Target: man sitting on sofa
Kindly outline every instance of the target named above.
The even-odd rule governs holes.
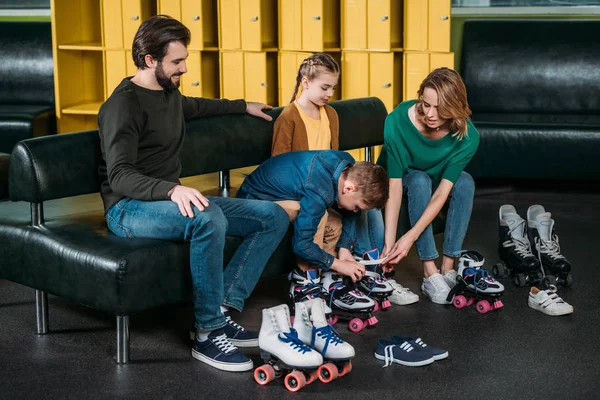
[[[179,184],[181,166],[179,155],[184,142],[185,119],[222,114],[245,113],[271,120],[262,110],[269,107],[260,103],[247,103],[243,100],[214,100],[182,96],[178,90],[181,75],[186,72],[187,46],[190,40],[190,31],[177,20],[163,16],[155,16],[142,23],[134,38],[132,54],[138,70],[135,76],[123,80],[100,109],[98,118],[103,159],[99,169],[102,196],[109,230],[121,237],[143,237],[177,241],[190,240],[190,262],[193,290],[196,337],[192,351],[193,357],[216,368],[229,371],[244,371],[253,369],[253,362],[235,347],[258,346],[258,333],[248,331],[231,320],[229,308],[241,311],[271,255],[288,229],[289,223],[286,212],[275,203],[218,197],[205,197],[198,190]],[[225,235],[245,238],[227,266],[223,271]]]

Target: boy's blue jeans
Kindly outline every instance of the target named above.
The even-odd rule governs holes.
[[[225,326],[224,316],[220,309],[222,304],[241,311],[245,300],[252,292],[268,260],[288,229],[289,221],[287,214],[282,208],[272,202],[218,197],[207,197],[211,203],[202,213],[194,207],[194,218],[184,217],[180,212],[177,204],[171,201],[141,201],[128,198],[123,199],[108,210],[106,217],[109,229],[119,237],[141,237],[177,241],[190,241],[190,263],[193,286],[194,307],[196,328],[202,331],[211,331]],[[242,237],[244,240],[225,269],[223,268],[225,239],[226,235]]]

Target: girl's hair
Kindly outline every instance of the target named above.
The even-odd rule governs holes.
[[[303,77],[305,77],[309,80],[314,79],[324,72],[332,74],[340,74],[340,69],[338,63],[329,55],[325,53],[316,53],[302,61],[299,68],[296,79],[296,83],[290,103],[295,101],[298,91],[300,85]]]
[[[450,121],[450,130],[454,131],[453,136],[456,136],[458,140],[462,140],[467,134],[468,127],[467,120],[471,114],[467,99],[466,88],[459,74],[453,70],[445,67],[436,69],[429,74],[421,84],[417,94],[418,98],[416,105],[417,114],[419,119],[424,119],[425,115],[423,109],[423,93],[426,88],[430,88],[436,91],[438,98],[438,113],[441,118],[446,119]]]

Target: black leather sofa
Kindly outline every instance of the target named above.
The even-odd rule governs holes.
[[[7,180],[9,154],[17,143],[21,140],[57,132],[54,107],[54,84],[51,25],[49,21],[0,21],[0,87],[0,200],[6,198],[8,193]]]
[[[102,210],[44,220],[43,206],[45,201],[99,192],[97,170],[101,156],[98,131],[49,136],[22,141],[13,149],[9,177],[11,200],[31,203],[31,216],[11,214],[0,221],[0,277],[36,289],[38,333],[48,333],[48,315],[47,292],[117,316],[117,363],[127,363],[129,358],[128,315],[188,299],[191,292],[188,244],[146,239],[122,239],[108,232]],[[182,176],[191,176],[257,165],[270,157],[273,123],[246,115],[234,115],[188,120],[186,140],[181,158],[183,167]],[[383,144],[383,127],[387,112],[382,102],[375,98],[332,102],[340,118],[340,148],[345,150]],[[291,249],[291,232],[288,233],[266,266],[262,279],[287,274],[296,262]],[[228,237],[225,252],[226,263],[242,241],[236,237]],[[408,215],[404,206],[399,223],[400,234],[408,228]],[[277,108],[268,113],[276,119],[282,109]]]
[[[600,164],[596,161],[600,150],[600,50],[600,21],[522,20],[476,20],[465,22],[462,52],[461,71],[467,90],[469,103],[473,112],[472,119],[481,136],[480,148],[466,169],[477,179],[503,179],[531,181],[600,181]]]

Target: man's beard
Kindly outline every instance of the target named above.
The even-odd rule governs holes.
[[[171,78],[167,76],[164,72],[163,65],[162,67],[162,62],[159,62],[156,68],[155,73],[156,80],[163,89],[168,92],[173,92],[178,89],[180,82],[174,83]],[[181,74],[175,74],[171,76],[181,76]]]

